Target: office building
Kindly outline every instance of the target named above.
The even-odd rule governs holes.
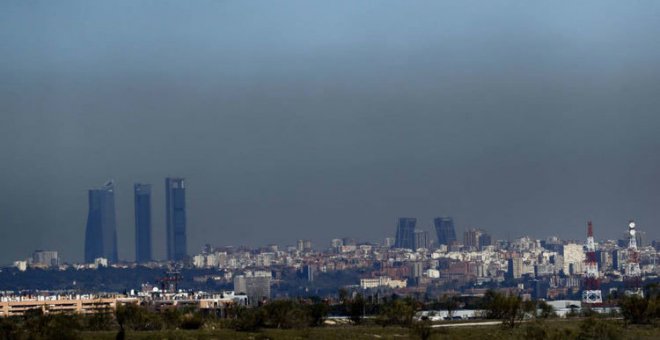
[[[479,229],[474,229],[474,228],[464,232],[464,246],[471,250],[482,250],[483,248],[492,244],[492,237],[483,230]]]
[[[38,267],[53,267],[59,265],[59,261],[58,252],[56,251],[37,250],[33,253],[31,261],[31,266]]]
[[[306,251],[311,251],[312,249],[312,244],[310,240],[298,240],[297,243],[296,249],[301,252]]]
[[[234,288],[234,292],[237,294],[246,294],[248,299],[247,303],[251,306],[259,306],[261,303],[270,299],[271,289],[270,284],[271,286],[272,275],[268,272],[247,272],[243,275],[238,275],[233,278]]]
[[[492,236],[489,234],[483,231],[482,232],[479,239],[479,250],[483,250],[484,248],[492,245]]]
[[[434,224],[438,239],[438,245],[445,245],[449,246],[456,241],[456,235],[453,218],[449,217],[439,217],[434,219]]]
[[[523,269],[523,260],[521,257],[515,256],[508,260],[508,277],[511,279],[517,279],[522,277]]]
[[[144,262],[148,262],[152,260],[151,233],[151,185],[147,184],[136,183],[134,186],[134,202],[135,224],[135,254],[136,262],[140,263]]]
[[[416,250],[421,248],[428,249],[429,245],[428,232],[423,230],[415,230],[414,235],[414,248],[412,249]]]
[[[562,253],[564,260],[563,266],[563,270],[566,275],[572,275],[581,274],[583,271],[583,265],[586,258],[582,244],[569,243],[563,246],[563,253]]]
[[[464,246],[469,249],[473,250],[478,248],[480,236],[482,235],[481,230],[477,229],[471,229],[469,230],[464,232]]]
[[[86,228],[85,243],[85,262],[92,263],[98,258],[104,258],[111,262],[118,262],[115,209],[114,194],[114,183],[111,179],[101,187],[89,190],[88,195],[89,208]]]
[[[186,221],[185,187],[184,178],[166,178],[166,221],[167,259],[170,261],[180,261],[185,259],[187,255]]]
[[[401,248],[414,249],[415,245],[414,236],[415,231],[416,219],[414,218],[399,218],[396,235],[395,242],[395,248]]]

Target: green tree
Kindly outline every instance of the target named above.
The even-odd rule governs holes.
[[[416,321],[412,324],[411,331],[413,335],[414,335],[421,340],[427,340],[431,338],[432,333],[431,322],[428,320],[419,320],[421,321]]]
[[[310,326],[322,326],[324,321],[329,313],[329,306],[325,303],[321,301],[316,301],[318,302],[313,303],[307,307],[307,312],[310,318]]]
[[[266,324],[275,328],[299,328],[304,327],[310,324],[310,319],[306,312],[300,304],[292,300],[275,300],[262,307],[266,313]]]
[[[348,315],[352,322],[356,324],[360,324],[362,322],[366,307],[366,303],[361,293],[357,295],[354,299],[348,301],[346,307]]]
[[[114,319],[112,310],[106,307],[98,309],[92,314],[85,317],[85,329],[92,331],[106,331],[115,329],[117,325]]]
[[[615,325],[610,322],[605,321],[597,319],[593,317],[590,317],[585,319],[580,323],[579,330],[577,337],[578,340],[605,339],[614,340],[622,338],[622,330]]]
[[[390,302],[382,306],[381,310],[377,318],[377,323],[383,326],[394,325],[409,327],[413,324],[413,320],[416,310],[416,305],[415,301],[409,298],[404,299],[398,299]]]
[[[537,316],[537,302],[532,300],[526,300],[522,302],[522,307],[521,305],[522,312],[524,315],[528,315],[531,317],[536,318]]]
[[[17,320],[12,318],[6,317],[2,317],[4,318],[0,318],[0,340],[7,340],[16,339],[19,337],[19,333],[20,329],[17,325]]]
[[[521,321],[524,315],[522,304],[522,300],[520,297],[513,295],[506,295],[490,290],[486,292],[483,302],[483,307],[486,312],[486,318],[493,319],[499,319],[503,321],[503,324],[511,328],[515,327],[517,321]]]
[[[557,315],[553,307],[545,301],[542,300],[538,302],[538,307],[540,311],[539,317],[544,319],[556,317]]]
[[[652,299],[648,297],[642,297],[634,294],[632,295],[624,296],[619,299],[619,307],[626,323],[639,324],[645,324],[658,317],[658,311],[657,298]]]
[[[253,308],[237,307],[235,313],[236,313],[236,317],[234,321],[234,328],[238,331],[256,331],[265,326],[265,314],[263,308]]]
[[[456,309],[458,309],[459,305],[459,301],[455,295],[449,295],[445,294],[441,297],[440,302],[440,307],[446,310],[447,310],[448,317],[450,320],[453,318],[453,314]]]
[[[118,305],[115,311],[116,319],[121,331],[127,329],[140,331],[153,330],[159,330],[163,328],[163,323],[162,319],[158,314],[149,311],[145,308],[134,304],[128,304],[124,305]]]

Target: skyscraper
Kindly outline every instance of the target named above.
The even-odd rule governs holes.
[[[478,248],[480,236],[481,236],[481,231],[478,229],[471,228],[473,229],[468,230],[464,232],[464,246],[467,248],[471,248],[475,249]]]
[[[434,219],[434,223],[438,239],[438,245],[445,245],[449,246],[451,243],[456,241],[456,236],[454,224],[452,217],[439,217]]]
[[[414,249],[415,245],[415,240],[414,236],[415,231],[416,219],[414,218],[399,218],[396,235],[395,248],[403,248]]]
[[[424,248],[428,250],[429,246],[428,232],[424,230],[415,230],[414,235],[414,248],[412,249],[416,250],[420,248]]]
[[[479,250],[483,250],[485,247],[493,245],[492,244],[492,236],[489,234],[483,231],[479,239]]]
[[[152,261],[151,238],[151,185],[148,184],[134,183],[134,201],[135,223],[135,257],[137,263]]]
[[[178,261],[182,260],[187,256],[186,237],[186,221],[185,198],[185,187],[183,178],[166,178],[166,197],[167,251],[167,259],[171,261]]]
[[[118,262],[116,227],[115,207],[114,200],[114,183],[111,179],[101,187],[89,190],[88,195],[89,208],[86,228],[85,243],[85,261],[90,264],[97,258],[105,258],[112,262]]]

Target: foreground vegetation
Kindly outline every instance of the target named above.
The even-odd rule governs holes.
[[[578,320],[573,319],[564,321],[556,320],[526,323],[512,329],[499,326],[479,326],[444,328],[433,328],[426,339],[526,339],[660,339],[660,328],[649,325],[637,325],[624,328],[622,321],[604,321],[588,319]],[[315,339],[319,340],[330,339],[421,339],[420,334],[414,329],[397,326],[384,327],[376,325],[364,324],[362,325],[322,327],[298,329],[264,329],[257,332],[243,332],[227,329],[174,330],[130,332],[126,333],[126,339],[286,339]],[[115,339],[117,332],[84,332],[80,334],[83,339],[105,340]],[[604,324],[608,325],[603,329]]]
[[[240,339],[338,339],[389,339],[400,338],[435,339],[660,339],[660,295],[657,286],[647,287],[644,298],[636,296],[626,296],[620,299],[621,315],[599,315],[585,308],[581,314],[573,313],[567,319],[558,319],[551,307],[542,301],[522,301],[520,297],[491,291],[476,302],[483,313],[483,320],[467,321],[469,325],[446,321],[433,323],[416,315],[421,309],[438,308],[446,310],[450,316],[456,309],[465,307],[465,302],[454,296],[444,296],[431,307],[411,298],[392,297],[376,303],[365,300],[361,295],[349,296],[342,292],[340,302],[331,305],[318,299],[306,300],[275,300],[257,308],[234,307],[227,310],[227,318],[221,318],[192,309],[167,309],[159,312],[135,305],[119,306],[116,311],[102,310],[93,315],[42,314],[40,310],[29,311],[25,316],[0,319],[0,339]],[[345,316],[340,323],[327,319],[330,313]]]

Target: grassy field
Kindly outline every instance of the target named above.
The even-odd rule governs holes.
[[[539,323],[533,322],[522,324],[514,329],[506,329],[498,325],[494,326],[474,326],[443,328],[434,328],[431,335],[431,339],[487,339],[491,340],[500,339],[573,339],[581,335],[587,335],[591,338],[650,339],[660,339],[660,327],[651,325],[643,326],[631,326],[625,329],[622,322],[617,320],[603,321],[587,326],[581,321],[577,320],[565,321],[555,320]],[[335,326],[329,327],[285,330],[267,329],[257,332],[239,332],[227,329],[207,329],[191,331],[180,330],[148,332],[126,332],[126,339],[303,339],[340,339],[344,340],[357,339],[420,339],[414,330],[398,327],[362,326]],[[116,332],[86,332],[82,334],[85,339],[101,340],[108,339],[115,339]]]

